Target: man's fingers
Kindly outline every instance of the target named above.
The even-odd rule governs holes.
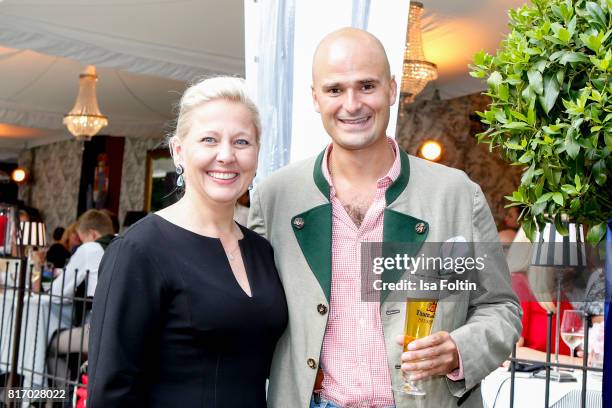
[[[402,353],[401,358],[401,362],[409,362],[415,360],[425,359],[429,359],[437,356],[446,354],[452,357],[456,347],[452,341],[446,341],[443,343],[435,346]]]
[[[448,332],[442,331],[441,332],[437,332],[428,336],[412,341],[408,346],[408,350],[417,350],[435,346],[444,342],[450,337]]]

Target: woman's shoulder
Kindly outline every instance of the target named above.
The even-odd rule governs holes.
[[[153,214],[149,214],[129,227],[128,229],[114,238],[108,248],[116,248],[119,246],[132,248],[136,250],[140,249],[146,252],[152,247],[159,245],[163,233],[162,229],[163,225],[159,216]]]

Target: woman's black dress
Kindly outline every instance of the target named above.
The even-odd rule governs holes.
[[[94,300],[89,353],[89,408],[148,407],[265,407],[265,383],[268,376],[273,350],[287,323],[287,308],[284,294],[274,263],[272,248],[266,239],[241,226],[244,237],[239,243],[253,298],[245,293],[235,279],[219,239],[202,236],[175,225],[156,215],[149,215],[134,225],[122,236],[116,238],[107,249],[99,270],[99,280]]]

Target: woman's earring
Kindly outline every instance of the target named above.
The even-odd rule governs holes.
[[[183,165],[178,164],[176,167],[176,172],[177,176],[176,183],[177,187],[182,187],[184,184],[184,176],[183,178],[184,168],[181,166]]]

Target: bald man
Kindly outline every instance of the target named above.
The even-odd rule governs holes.
[[[376,407],[480,407],[482,403],[478,384],[508,356],[520,333],[519,305],[512,292],[507,269],[489,271],[483,295],[460,294],[464,301],[439,303],[432,335],[413,342],[410,351],[404,353],[397,336],[402,334],[405,315],[403,302],[389,301],[381,293],[376,301],[363,301],[361,289],[361,242],[443,242],[453,237],[464,236],[469,241],[496,242],[496,228],[481,190],[463,172],[408,156],[386,132],[391,107],[397,99],[397,83],[391,75],[385,51],[380,41],[367,32],[345,27],[326,36],[315,51],[312,74],[312,98],[331,142],[318,156],[286,167],[268,177],[253,193],[249,225],[271,241],[289,306],[289,326],[277,346],[271,368],[268,401],[270,407]],[[426,398],[416,398],[397,391],[404,382],[404,371],[427,391]]]

